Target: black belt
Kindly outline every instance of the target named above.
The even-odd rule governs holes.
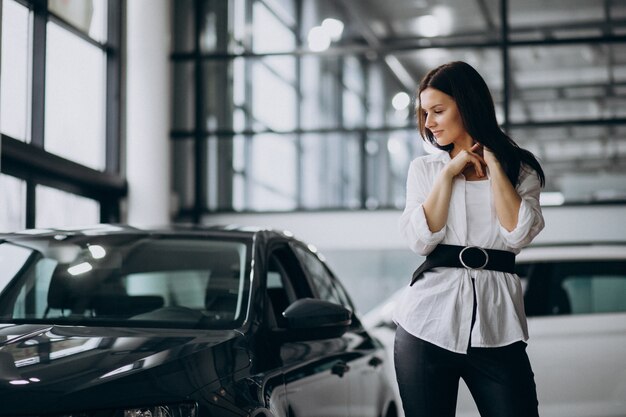
[[[475,246],[459,246],[455,245],[439,244],[435,248],[431,253],[427,255],[426,259],[413,274],[410,285],[412,285],[421,277],[423,273],[433,268],[440,267],[447,267],[464,268],[474,270],[479,270],[484,269],[512,273],[514,273],[515,265],[515,255],[513,252],[493,249],[487,249]]]

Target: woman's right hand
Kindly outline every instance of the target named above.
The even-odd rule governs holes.
[[[480,143],[476,143],[468,150],[462,150],[453,158],[449,161],[445,168],[448,175],[452,178],[461,173],[466,169],[468,165],[473,165],[476,174],[480,177],[484,177],[485,175],[484,167],[487,165],[482,155],[481,156],[482,146]]]

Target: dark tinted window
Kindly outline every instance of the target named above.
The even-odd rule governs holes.
[[[587,314],[621,312],[626,312],[626,261],[578,261],[546,262],[522,265],[518,265],[518,274],[526,283],[525,302],[527,316],[555,315],[560,314]]]
[[[273,249],[269,256],[266,277],[266,292],[269,304],[269,312],[270,326],[286,327],[286,322],[282,313],[288,306],[299,298],[311,297],[311,293],[308,287],[303,273],[295,256],[287,244],[281,244]]]
[[[316,255],[300,246],[296,246],[295,251],[306,269],[319,298],[328,301],[341,305],[351,309],[350,303],[340,287],[336,283],[329,271]]]

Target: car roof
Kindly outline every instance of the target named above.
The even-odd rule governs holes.
[[[561,245],[557,244],[545,245],[537,245],[528,247],[522,250],[516,258],[516,263],[543,262],[561,260],[626,260],[626,242],[621,243],[589,243],[567,244]]]
[[[93,225],[71,228],[53,228],[27,229],[10,233],[0,234],[0,240],[19,240],[25,238],[53,238],[59,235],[77,237],[86,236],[135,235],[139,236],[156,234],[163,235],[196,235],[248,238],[252,239],[260,235],[267,237],[278,236],[290,238],[295,238],[292,232],[253,226],[233,225],[207,225],[185,224],[175,224],[156,227],[141,227],[122,224],[97,224]]]

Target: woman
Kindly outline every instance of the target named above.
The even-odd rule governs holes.
[[[463,378],[475,401],[482,417],[538,416],[538,405],[533,373],[525,350],[528,337],[520,280],[514,273],[514,256],[542,230],[544,223],[539,202],[540,187],[546,182],[543,171],[535,156],[521,148],[498,127],[492,98],[486,83],[474,68],[463,62],[452,62],[433,69],[422,80],[418,94],[417,116],[420,132],[425,139],[445,152],[421,157],[412,161],[408,172],[406,206],[400,220],[400,227],[412,250],[428,258],[415,273],[398,306],[394,318],[398,326],[394,348],[397,377],[406,417],[429,416],[438,417],[455,416],[459,378]]]

